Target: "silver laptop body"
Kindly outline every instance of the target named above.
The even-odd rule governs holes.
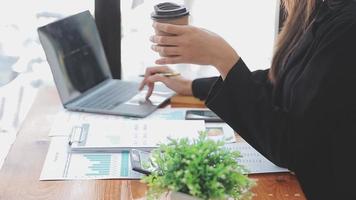
[[[124,81],[113,79],[110,70],[96,26],[95,21],[89,11],[79,13],[38,28],[38,34],[52,72],[53,77],[63,105],[67,110],[86,112],[141,117],[147,116],[174,95],[174,92],[163,86],[157,87],[149,101],[144,99],[144,91],[140,92],[138,91],[139,84],[135,82]]]

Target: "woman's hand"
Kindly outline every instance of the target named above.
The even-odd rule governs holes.
[[[167,33],[174,34],[174,36],[162,36],[156,35],[151,37],[150,40],[156,44],[152,45],[152,50],[153,50],[165,56],[156,61],[156,64],[163,65],[168,64],[187,63],[205,65],[214,65],[224,79],[233,66],[240,58],[233,48],[223,39],[216,34],[206,30],[191,26],[180,25],[176,25],[154,22],[153,27],[157,30],[162,31]]]
[[[192,81],[184,78],[182,76],[166,77],[162,75],[158,74],[159,73],[173,72],[171,69],[166,66],[160,66],[156,67],[150,67],[146,69],[145,76],[140,86],[140,90],[142,90],[146,84],[148,87],[148,91],[146,97],[147,100],[151,95],[153,91],[155,82],[160,82],[164,83],[167,87],[171,89],[177,93],[181,95],[192,95]]]

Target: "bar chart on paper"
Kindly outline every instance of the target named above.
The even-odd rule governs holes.
[[[101,177],[103,176],[107,176],[111,174],[117,174],[117,166],[115,166],[117,157],[113,155],[88,154],[83,154],[85,155],[73,155],[71,156],[72,158],[69,166],[66,171],[68,172],[64,175],[67,177],[70,176],[97,176]]]
[[[127,177],[129,174],[129,167],[128,169],[129,163],[129,155],[127,151],[123,153],[111,154],[72,154],[70,159],[70,163],[67,164],[68,167],[66,167],[64,176],[74,178],[83,178],[90,177],[95,178],[116,177],[122,176],[123,177]]]
[[[65,140],[61,138],[57,138],[52,140],[42,172],[40,180],[73,180],[84,179],[82,180],[91,179],[138,179],[143,175],[132,170],[129,156],[129,152],[111,153],[69,153],[65,147]]]
[[[117,170],[118,166],[115,166],[117,162],[114,161],[118,158],[112,155],[88,154],[84,154],[86,155],[80,156],[85,159],[90,163],[88,163],[88,167],[89,171],[84,175],[89,176],[107,176],[111,174],[117,174]],[[112,164],[112,157],[114,162]],[[112,168],[113,166],[113,170]]]

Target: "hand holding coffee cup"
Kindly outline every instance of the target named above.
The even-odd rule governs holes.
[[[167,2],[165,3],[161,3],[154,6],[154,11],[151,15],[151,17],[155,22],[172,24],[175,25],[188,25],[189,23],[189,11],[183,5],[179,5],[174,3]],[[155,31],[156,35],[163,36],[174,36],[174,34],[169,33],[165,32],[155,29]],[[160,52],[160,56],[164,57],[168,56]]]
[[[158,4],[155,8],[155,12],[152,13],[152,18],[155,21],[154,26],[156,35],[150,38],[151,42],[153,43],[152,50],[158,53],[161,57],[154,62],[159,65],[164,65],[185,63],[201,65],[210,65],[216,67],[223,79],[224,79],[229,71],[240,58],[236,51],[232,47],[231,45],[218,35],[205,29],[187,25],[189,13],[184,7],[174,4],[168,3]]]

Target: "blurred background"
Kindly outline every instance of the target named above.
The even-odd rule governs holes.
[[[37,27],[88,9],[94,16],[94,0],[63,0],[59,1],[49,0],[33,0],[29,1],[19,0],[0,0],[0,140],[0,166],[8,151],[35,97],[39,88],[54,85],[51,73],[37,35]],[[240,0],[170,0],[174,2],[186,5],[191,11],[190,24],[205,28],[217,33],[227,40],[236,50],[252,70],[269,68],[273,51],[273,45],[276,34],[279,9],[278,0],[256,0],[252,1]],[[152,22],[150,16],[154,5],[164,1],[158,0],[121,0],[122,22],[122,48],[122,80],[138,80],[138,74],[144,73],[146,67],[153,66],[157,55],[150,50],[149,36],[153,35]],[[192,78],[217,75],[217,71],[210,66],[176,65],[171,67],[181,72],[186,76]]]

